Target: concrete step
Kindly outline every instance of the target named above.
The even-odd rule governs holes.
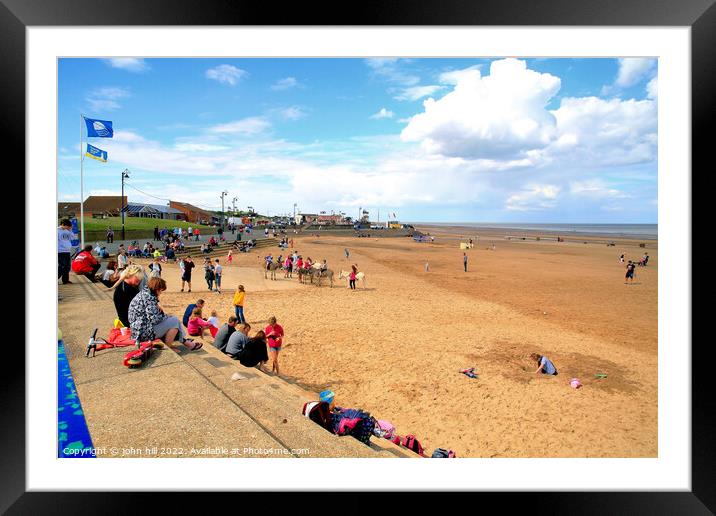
[[[192,425],[191,438],[200,442],[213,442],[231,448],[240,443],[267,448],[284,448],[295,451],[288,457],[338,457],[389,458],[418,456],[383,439],[373,437],[369,447],[350,437],[339,437],[325,430],[301,415],[303,403],[317,399],[319,395],[254,368],[246,368],[206,342],[201,350],[192,353],[180,346],[177,353],[168,349],[160,350],[142,369],[128,370],[120,361],[127,348],[101,351],[92,359],[84,358],[84,347],[91,328],[84,336],[86,308],[82,309],[82,302],[91,304],[94,324],[100,326],[100,334],[111,325],[115,313],[111,299],[99,284],[93,284],[81,276],[75,285],[62,286],[66,297],[60,306],[63,311],[73,303],[77,308],[74,314],[63,314],[62,320],[67,321],[68,329],[65,339],[68,344],[68,355],[83,405],[87,402],[86,414],[90,433],[106,445],[121,445],[124,438],[111,432],[111,428],[129,428],[138,421],[135,416],[149,417],[156,410],[157,415],[145,433],[155,438],[168,427],[186,426],[185,415],[166,404],[164,396],[147,401],[142,414],[126,414],[127,392],[123,385],[141,386],[153,392],[171,392],[196,393],[193,411],[204,415],[206,422],[198,427]],[[206,399],[206,406],[195,405],[202,399]],[[231,427],[232,418],[237,420],[236,428]],[[201,426],[210,430],[201,435]],[[241,379],[231,379],[237,372]]]
[[[135,450],[121,456],[161,457],[167,455],[156,447],[184,450],[185,456],[191,456],[191,449],[207,449],[219,446],[227,448],[213,456],[236,457],[227,450],[249,446],[259,449],[281,450],[284,446],[221,391],[172,350],[166,348],[155,352],[141,368],[129,369],[122,365],[122,359],[128,348],[117,348],[100,351],[92,358],[85,357],[85,349],[92,325],[99,327],[98,336],[105,336],[115,315],[111,299],[94,285],[78,277],[74,285],[60,285],[60,324],[72,373],[93,444],[99,449]],[[243,454],[246,458],[259,455]]]
[[[371,446],[367,446],[352,438],[337,436],[321,428],[303,416],[301,410],[304,403],[318,399],[318,394],[307,391],[280,378],[266,374],[255,368],[246,368],[219,351],[210,344],[206,344],[200,352],[183,354],[182,358],[202,372],[216,387],[220,389],[288,448],[309,448],[311,457],[383,457],[387,458],[404,457],[413,458],[418,456],[386,440],[375,437],[371,439]],[[232,376],[237,373],[244,379],[232,380]]]

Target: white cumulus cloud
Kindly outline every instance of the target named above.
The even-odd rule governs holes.
[[[489,76],[482,77],[480,71],[474,68],[459,73],[454,71],[446,80],[456,80],[455,89],[438,100],[428,99],[424,102],[424,112],[414,116],[401,133],[403,141],[421,141],[424,147],[431,152],[443,155],[473,159],[483,158],[490,159],[494,158],[517,159],[525,157],[528,151],[546,146],[556,135],[556,119],[545,108],[550,99],[560,88],[560,78],[528,69],[524,60],[506,59],[492,62]]]
[[[558,108],[550,110],[546,107],[560,89],[560,78],[528,69],[525,60],[505,59],[492,62],[489,75],[483,76],[477,67],[448,72],[440,77],[442,82],[454,85],[453,89],[438,100],[428,99],[423,102],[424,110],[411,118],[400,134],[404,142],[419,142],[428,154],[482,161],[493,169],[503,169],[550,166],[566,171],[608,165],[624,165],[652,161],[656,158],[657,126],[656,102],[650,99],[640,100],[603,99],[597,97],[563,98]]]
[[[649,100],[626,100],[614,99],[606,100],[595,97],[562,99],[560,107],[552,112],[557,121],[559,137],[549,148],[547,154],[553,158],[559,157],[577,166],[620,165],[639,163],[653,160],[656,156],[657,126],[656,102]]]
[[[647,97],[651,99],[658,99],[658,79],[659,78],[655,77],[650,80],[646,87]]]
[[[223,64],[206,71],[206,77],[210,79],[215,80],[221,83],[225,83],[233,86],[237,84],[240,79],[248,75],[248,72],[231,65]]]
[[[380,111],[370,116],[371,119],[377,119],[392,118],[395,114],[391,111],[385,108],[381,108]]]

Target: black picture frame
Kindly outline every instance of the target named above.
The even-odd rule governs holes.
[[[702,174],[712,173],[706,150],[714,145],[709,141],[715,112],[716,72],[716,7],[713,0],[691,0],[676,2],[665,0],[557,0],[541,1],[516,0],[368,1],[340,5],[324,2],[298,2],[275,5],[263,2],[216,0],[154,0],[141,2],[134,0],[0,0],[0,55],[3,71],[0,75],[2,146],[12,150],[24,168],[24,154],[16,150],[25,148],[25,30],[27,26],[158,25],[393,25],[610,26],[691,26],[692,58],[692,171],[702,167]],[[684,351],[692,350],[692,489],[688,492],[616,492],[484,493],[479,495],[480,506],[492,499],[506,513],[524,505],[530,512],[592,514],[710,514],[716,511],[716,442],[713,423],[716,404],[709,388],[710,375],[706,368],[714,362],[713,344],[707,340],[702,346],[684,342]],[[13,514],[136,512],[154,494],[134,493],[129,504],[125,493],[28,493],[25,487],[25,357],[19,352],[13,366],[4,369],[4,392],[0,404],[4,422],[0,426],[5,447],[0,466],[0,510]],[[162,496],[162,512],[186,507],[186,495]],[[350,506],[357,502],[357,495],[351,494],[344,499]],[[423,503],[424,496],[413,496],[406,503]],[[685,178],[690,179],[688,171],[681,171]],[[294,503],[301,502],[294,493]]]

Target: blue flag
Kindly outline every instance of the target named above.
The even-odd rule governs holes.
[[[107,162],[107,152],[100,149],[89,144],[87,144],[86,156],[97,160],[103,162]]]
[[[105,121],[96,119],[92,119],[84,117],[85,122],[87,127],[87,136],[90,137],[113,138],[113,134],[112,121]]]

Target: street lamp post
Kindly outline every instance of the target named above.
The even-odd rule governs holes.
[[[221,196],[222,207],[221,214],[221,228],[223,233],[224,227],[224,218],[225,220],[224,211],[224,197],[229,194],[228,193],[227,191],[222,191]]]
[[[121,178],[121,203],[122,205],[121,210],[122,236],[122,240],[125,240],[125,213],[124,190],[124,180],[129,177],[128,170],[126,169],[122,171]]]

